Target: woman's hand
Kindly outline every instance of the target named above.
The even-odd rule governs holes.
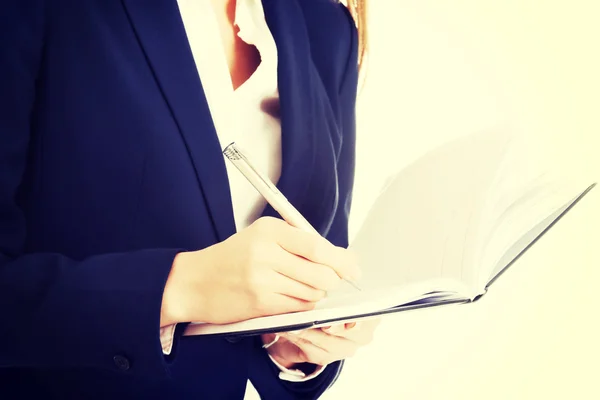
[[[351,251],[333,245],[321,236],[302,231],[277,218],[264,217],[222,242],[200,251],[179,254],[176,258],[165,288],[161,318],[161,327],[179,322],[198,321],[216,324],[225,324],[262,316],[309,310],[330,291],[339,286],[342,281],[340,277],[359,279],[358,262]]]
[[[380,322],[380,318],[372,318],[353,323],[335,325],[327,328],[310,329],[296,332],[279,333],[279,339],[266,349],[272,358],[285,368],[293,369],[295,364],[304,363],[310,363],[320,366],[324,366],[333,362],[351,357],[355,354],[358,349],[370,343],[373,339],[375,330]],[[266,334],[261,336],[264,344],[272,343],[275,338],[275,334]]]

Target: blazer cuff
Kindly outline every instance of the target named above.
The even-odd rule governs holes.
[[[292,382],[304,382],[315,378],[321,374],[325,369],[326,365],[322,366],[318,366],[311,374],[307,374],[303,371],[299,369],[289,369],[283,366],[279,363],[269,354],[268,355],[271,360],[280,370],[279,377],[282,380]]]
[[[174,337],[177,324],[173,324],[160,328],[160,339],[163,355],[170,355],[173,347]]]

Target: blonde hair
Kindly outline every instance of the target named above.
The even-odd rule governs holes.
[[[358,54],[358,62],[360,71],[364,76],[365,59],[368,52],[368,40],[367,17],[367,0],[346,0],[343,1],[353,17],[358,30],[359,45]]]

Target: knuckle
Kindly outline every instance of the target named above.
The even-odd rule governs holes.
[[[256,227],[261,227],[270,222],[270,218],[272,217],[265,216],[257,219],[256,220],[253,225],[258,226]]]
[[[262,225],[264,221],[263,222],[263,218],[258,218],[247,227],[247,230],[258,231],[260,231]]]
[[[277,220],[276,218],[267,216],[263,216],[265,217],[258,218],[252,225],[258,230],[262,232],[266,232],[270,231],[272,227],[276,224]]]
[[[324,245],[323,240],[318,240],[322,238],[316,237],[310,243],[308,253],[312,261],[322,260],[326,249]]]
[[[266,222],[267,222],[266,226],[270,229],[279,228],[289,226],[289,224],[280,218],[272,217],[264,217]]]

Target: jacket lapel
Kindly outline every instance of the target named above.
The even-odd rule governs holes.
[[[299,211],[323,234],[329,229],[338,200],[336,166],[336,158],[341,136],[327,95],[311,58],[309,37],[302,16],[302,10],[295,0],[262,0],[266,20],[276,43],[278,54],[278,78],[282,131],[282,170],[277,187]],[[188,41],[176,0],[122,0],[136,34],[185,142],[208,207],[218,240],[222,241],[236,232],[225,161]],[[279,216],[268,204],[262,215]]]
[[[199,77],[176,1],[144,0],[122,0],[136,34],[185,142],[212,219],[218,240],[222,241],[235,232],[235,226],[228,180],[223,157],[214,125]]]
[[[322,235],[328,231],[338,202],[336,160],[341,137],[330,102],[311,57],[309,36],[302,15],[302,10],[295,0],[263,0],[263,6],[267,23],[273,35],[278,50],[278,83],[280,102],[282,133],[282,170],[277,187]],[[279,215],[268,205],[262,215],[275,216]]]

